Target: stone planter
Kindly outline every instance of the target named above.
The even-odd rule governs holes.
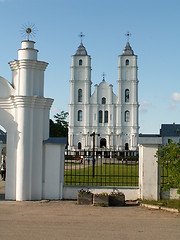
[[[96,206],[108,207],[109,205],[109,196],[105,194],[94,194],[93,197],[93,205]]]
[[[92,205],[93,199],[93,194],[90,192],[79,192],[77,198],[77,204],[80,205]]]
[[[125,204],[125,195],[122,193],[114,193],[116,194],[112,193],[109,197],[109,205],[112,206],[124,206]]]

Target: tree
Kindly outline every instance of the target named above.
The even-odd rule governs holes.
[[[178,192],[180,195],[180,140],[178,143],[174,142],[171,140],[169,143],[164,146],[163,146],[157,151],[156,156],[158,159],[159,164],[161,165],[161,169],[163,169],[164,168],[168,174],[167,183],[163,186],[163,190],[167,190],[171,188],[172,187],[176,187],[178,188]]]
[[[66,120],[68,116],[68,112],[62,111],[61,110],[60,115],[58,112],[55,116],[54,114],[54,120],[55,118],[54,122],[51,118],[50,121],[50,137],[67,137],[68,135],[68,124],[67,120]]]

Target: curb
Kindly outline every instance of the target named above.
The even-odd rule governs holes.
[[[148,209],[162,210],[174,213],[179,213],[179,210],[177,209],[172,208],[162,207],[158,205],[152,205],[148,204],[140,203],[140,206],[143,207],[150,208]]]

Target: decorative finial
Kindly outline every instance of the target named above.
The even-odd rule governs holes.
[[[85,35],[84,36],[82,32],[78,35],[81,39],[81,44],[82,42],[82,38],[86,36]]]
[[[106,81],[105,80],[106,73],[105,75],[104,71],[102,75],[103,79],[102,81]]]
[[[27,39],[29,42],[30,38],[31,38],[35,37],[37,30],[36,26],[34,25],[36,24],[27,23],[29,24],[24,24],[21,29],[20,32],[21,30],[22,37],[23,37]]]
[[[129,39],[132,34],[128,31],[125,35],[127,38],[127,42],[129,42]]]

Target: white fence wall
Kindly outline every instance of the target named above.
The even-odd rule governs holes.
[[[64,186],[64,157],[65,143],[61,142],[54,142],[48,140],[44,145],[44,151],[43,174],[43,199],[55,200],[64,199],[77,199],[78,190],[83,189],[92,191],[94,193],[103,193],[101,192],[111,193],[115,187],[89,187],[90,188],[82,187]],[[160,197],[160,173],[157,160],[154,155],[158,149],[162,142],[161,137],[145,138],[141,137],[139,140],[139,187],[116,187],[115,186],[116,190],[125,194],[125,199],[128,200],[145,199],[149,199],[158,200]],[[177,189],[172,189],[169,191],[161,193],[161,197],[166,199],[171,198],[179,198],[177,193]]]

